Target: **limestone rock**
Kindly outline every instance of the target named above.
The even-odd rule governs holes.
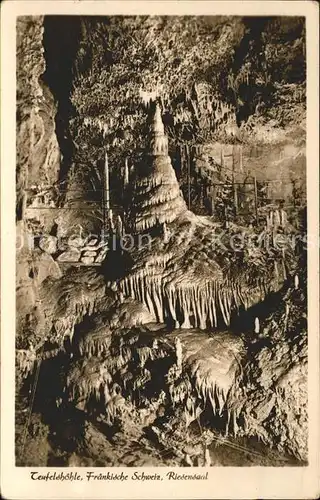
[[[97,253],[96,255],[96,251],[85,251],[83,255],[85,257],[96,257]]]
[[[82,262],[87,265],[93,264],[94,262],[94,257],[85,256],[81,258],[81,262]]]
[[[20,16],[17,20],[17,199],[18,217],[22,218],[26,201],[25,192],[26,187],[35,184],[42,184],[51,186],[58,180],[60,167],[60,152],[55,130],[55,123],[56,107],[52,94],[39,77],[45,72],[45,61],[42,42],[43,38],[43,16]]]
[[[54,254],[57,250],[57,239],[55,236],[47,235],[49,236],[44,236],[40,239],[39,246],[42,250],[49,254]]]
[[[104,242],[100,242],[100,243],[91,244],[87,243],[86,244],[82,249],[82,251],[96,251],[96,252],[102,248],[106,247],[108,245]]]
[[[126,299],[124,302],[120,303],[114,312],[112,316],[111,321],[112,328],[116,328],[121,326],[124,328],[130,328],[134,326],[151,323],[155,322],[155,318],[149,311],[145,305],[140,302],[130,299]]]
[[[76,236],[73,235],[68,238],[68,244],[70,247],[79,248],[83,247],[85,245],[86,241],[83,237],[76,235],[78,236]]]
[[[36,261],[35,266],[35,272],[38,284],[42,283],[47,277],[52,277],[56,279],[60,278],[62,274],[58,264],[54,260],[50,255],[46,254],[42,254]]]
[[[94,239],[90,239],[87,243],[87,245],[92,246],[96,245],[98,243],[98,239],[96,238],[92,238]]]
[[[57,259],[58,261],[63,262],[78,262],[80,259],[81,255],[80,251],[75,248],[73,248],[62,253]]]
[[[187,207],[182,195],[177,178],[168,153],[167,137],[164,132],[164,126],[161,117],[160,109],[158,106],[155,113],[151,133],[151,138],[150,149],[152,154],[146,162],[136,181],[134,197],[134,214],[136,231],[140,232],[157,225],[174,221],[181,214],[187,212]]]
[[[106,247],[102,249],[98,255],[95,261],[98,263],[99,263],[103,262],[106,257],[107,254],[109,249],[107,248],[109,247]]]

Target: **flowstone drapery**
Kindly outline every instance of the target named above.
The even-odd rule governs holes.
[[[184,200],[168,153],[167,142],[159,106],[156,106],[154,117],[151,126],[149,154],[146,155],[145,163],[140,166],[136,177],[132,209],[136,234],[150,234],[149,244],[144,246],[135,245],[130,252],[134,264],[129,274],[118,283],[120,289],[126,296],[130,296],[144,303],[159,322],[168,321],[181,328],[199,327],[200,329],[215,328],[222,324],[229,325],[232,312],[242,307],[246,309],[263,300],[269,292],[279,290],[286,276],[284,253],[280,251],[271,258],[262,248],[247,247],[237,250],[233,246],[241,236],[245,228],[231,224],[227,232],[210,217],[198,216],[188,210]]]

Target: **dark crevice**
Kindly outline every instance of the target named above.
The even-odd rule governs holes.
[[[65,179],[73,157],[73,145],[69,130],[69,119],[76,114],[70,99],[74,77],[73,70],[81,34],[80,19],[75,16],[45,16],[44,21],[44,32],[43,37],[44,55],[46,63],[46,68],[45,72],[42,76],[43,83],[48,86],[53,95],[57,105],[57,111],[55,119],[57,138],[62,156],[60,172],[60,181]]]

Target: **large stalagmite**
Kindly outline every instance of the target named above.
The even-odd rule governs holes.
[[[130,251],[134,264],[130,273],[120,283],[120,289],[124,294],[144,303],[159,322],[168,321],[174,324],[176,328],[187,328],[194,327],[205,329],[230,324],[231,312],[242,307],[246,308],[264,299],[267,293],[281,287],[281,277],[277,282],[272,274],[268,273],[268,255],[260,249],[253,251],[249,247],[244,249],[244,255],[237,254],[232,247],[232,237],[236,237],[244,229],[231,224],[227,235],[220,224],[214,222],[212,218],[198,216],[188,210],[180,189],[168,152],[168,142],[161,117],[160,108],[157,104],[151,127],[149,151],[144,164],[140,165],[135,185],[132,209],[136,234],[149,233],[151,242],[148,246],[137,245]],[[263,275],[258,277],[256,271],[257,258],[260,259],[260,270]],[[245,257],[245,266],[239,261]],[[274,257],[281,261],[282,255]]]

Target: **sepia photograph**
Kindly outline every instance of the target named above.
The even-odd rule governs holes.
[[[289,467],[308,465],[308,384],[306,129],[306,18],[294,16],[37,15],[16,17],[16,293],[15,464],[19,467],[164,467],[201,467],[232,466]]]

